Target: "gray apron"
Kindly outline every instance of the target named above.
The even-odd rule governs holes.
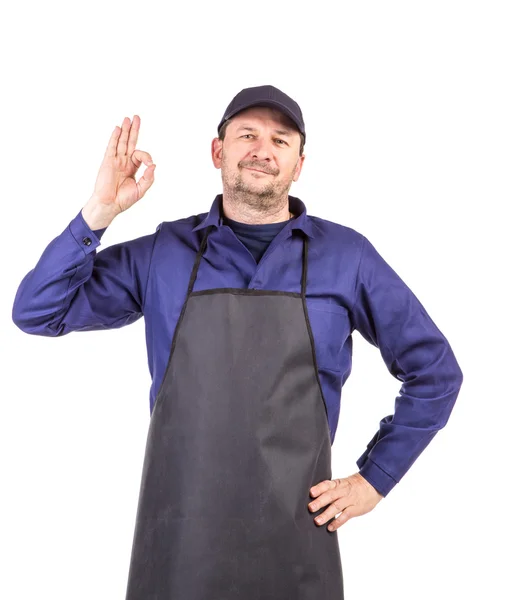
[[[343,600],[343,581],[337,534],[315,524],[313,518],[327,507],[312,513],[308,508],[310,487],[331,477],[331,446],[326,409],[316,367],[315,349],[306,306],[307,238],[303,236],[303,263],[301,293],[235,288],[218,288],[192,292],[211,226],[204,236],[192,270],[186,298],[174,333],[168,364],[152,410],[145,452],[126,596],[130,600]]]

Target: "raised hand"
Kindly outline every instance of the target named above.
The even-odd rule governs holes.
[[[140,119],[139,115],[134,115],[133,122],[126,116],[120,129],[117,125],[111,135],[97,178],[93,194],[82,212],[85,220],[92,229],[105,228],[117,215],[126,210],[141,199],[154,182],[154,174],[155,166],[149,153],[136,149],[137,140],[140,126]],[[135,179],[135,174],[143,162],[147,167],[137,182]]]

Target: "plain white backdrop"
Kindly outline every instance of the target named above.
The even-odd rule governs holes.
[[[2,53],[1,144],[3,228],[1,239],[1,418],[0,597],[10,600],[46,597],[56,600],[124,600],[149,412],[149,379],[143,319],[122,329],[98,332],[78,332],[54,339],[25,334],[12,323],[11,310],[17,287],[45,249],[88,201],[112,130],[126,117],[141,116],[138,148],[150,152],[157,166],[154,185],[139,203],[116,219],[104,234],[100,248],[154,232],[158,224],[208,210],[215,195],[222,191],[220,172],[211,165],[210,145],[227,104],[244,87],[271,83],[293,97],[302,107],[307,134],[303,172],[289,192],[305,201],[309,214],[347,225],[364,234],[411,288],[451,344],[464,374],[464,383],[447,427],[440,431],[403,479],[371,513],[350,520],[338,530],[346,600],[365,600],[375,597],[397,600],[511,599],[511,425],[512,419],[511,226],[506,214],[512,200],[513,120],[513,22],[510,2],[433,0],[429,2],[228,2],[176,4],[166,2],[22,3],[3,10],[0,43]],[[342,391],[340,422],[333,447],[333,477],[345,477],[357,471],[356,461],[376,431],[381,417],[391,413],[401,384],[390,375],[378,351],[354,331],[353,371]]]

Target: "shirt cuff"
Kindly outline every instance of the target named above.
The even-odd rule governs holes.
[[[359,473],[382,495],[385,497],[397,483],[393,478],[384,471],[374,462],[368,457],[365,462],[358,460],[357,465],[360,469]]]
[[[86,256],[95,251],[100,244],[100,240],[101,234],[98,236],[89,226],[85,221],[82,214],[82,208],[69,225],[70,231],[78,245],[80,246]],[[98,230],[98,231],[103,233],[104,230]]]

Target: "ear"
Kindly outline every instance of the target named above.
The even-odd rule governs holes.
[[[212,160],[215,168],[220,169],[221,167],[223,141],[218,138],[213,138],[211,145],[211,150]]]
[[[304,153],[298,160],[295,170],[293,180],[295,182],[298,180],[301,172],[305,157]]]

